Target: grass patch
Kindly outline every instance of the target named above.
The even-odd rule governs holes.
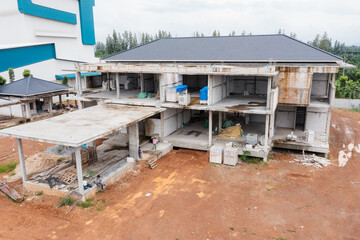
[[[279,237],[281,238],[277,238],[276,240],[288,240],[285,238]]]
[[[245,233],[246,231],[247,233],[247,228],[246,227],[243,228]]]
[[[85,202],[91,202],[95,199],[91,198],[89,198],[85,200],[87,201]]]
[[[10,162],[12,163],[2,164],[0,166],[0,173],[7,173],[13,171],[16,167],[17,163],[15,162]]]
[[[59,205],[61,207],[65,206],[69,206],[73,205],[74,201],[69,197],[64,197],[62,198],[61,199]]]
[[[210,166],[215,167],[217,167],[217,164],[213,163],[210,163]]]
[[[347,109],[348,111],[353,112],[358,112],[359,114],[360,110],[360,109],[354,108],[350,109]]]
[[[262,163],[262,159],[260,158],[255,157],[251,157],[244,155],[240,157],[242,161],[248,164],[258,164]]]
[[[36,197],[37,196],[41,196],[43,193],[43,191],[37,191],[39,192],[35,192]]]
[[[98,211],[102,211],[103,210],[102,207],[96,207],[97,212]]]
[[[13,176],[16,175],[16,174],[17,173],[13,172],[9,175]]]
[[[296,232],[296,230],[287,230],[287,231],[292,233]]]
[[[95,205],[96,204],[94,204],[90,202],[84,201],[86,202],[77,203],[77,206],[84,208],[88,208]]]
[[[234,227],[230,227],[230,230],[234,231]]]

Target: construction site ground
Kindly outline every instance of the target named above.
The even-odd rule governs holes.
[[[270,157],[269,164],[239,164],[235,167],[210,164],[208,153],[182,149],[172,151],[157,161],[158,167],[152,170],[143,165],[127,175],[120,183],[105,187],[105,193],[100,193],[90,202],[95,205],[88,208],[75,207],[67,216],[68,206],[55,209],[60,198],[42,195],[36,197],[33,193],[25,192],[27,200],[22,203],[14,203],[0,195],[0,239],[166,239],[210,239],[360,239],[360,142],[360,113],[336,109],[332,114],[330,141],[330,160],[332,164],[324,168],[300,165],[293,161],[294,157],[290,152],[274,152]],[[12,150],[12,139],[1,139],[1,155],[14,156],[5,146]],[[41,151],[46,146],[24,140],[25,154],[28,149]],[[10,185],[21,192],[21,180]],[[0,156],[0,163],[9,162],[7,158]],[[341,165],[339,168],[339,152]]]

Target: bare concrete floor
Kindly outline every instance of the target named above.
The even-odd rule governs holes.
[[[329,145],[326,141],[325,135],[321,134],[315,134],[315,139],[313,143],[308,143],[306,140],[305,133],[304,131],[296,130],[285,128],[276,128],[273,139],[274,147],[278,148],[282,148],[298,150],[302,150],[314,152],[324,153],[328,153],[329,151]],[[297,136],[297,139],[292,141],[287,140],[287,135],[292,133],[293,131],[293,134]]]

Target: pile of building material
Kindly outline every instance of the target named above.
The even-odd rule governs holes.
[[[7,185],[6,183],[0,180],[0,192],[2,192],[12,199],[17,202],[22,202],[24,198],[24,197],[15,190]]]
[[[240,124],[235,126],[231,126],[224,129],[221,134],[218,135],[219,138],[238,139],[240,139],[243,133],[243,131]]]
[[[310,155],[306,155],[304,154],[302,155],[298,155],[296,156],[298,157],[293,160],[303,165],[316,167],[317,168],[322,168],[327,166],[331,164],[329,159],[323,157],[319,157],[314,154]]]
[[[238,148],[232,146],[232,143],[229,143],[225,148],[221,145],[215,145],[210,148],[210,163],[223,164],[234,166],[237,164],[238,160]]]
[[[222,162],[224,147],[220,145],[215,145],[210,148],[210,162],[212,163],[221,164]]]
[[[81,152],[81,156],[82,164],[83,166],[87,166],[92,164],[98,161],[97,150],[96,152],[96,147],[89,146],[87,147],[82,149]],[[75,158],[75,153],[76,152],[72,153],[72,160],[75,164],[76,159]]]

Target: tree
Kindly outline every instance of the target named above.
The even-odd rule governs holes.
[[[15,74],[13,69],[11,68],[9,68],[8,71],[9,78],[10,82],[13,82],[15,79]]]
[[[332,45],[331,41],[333,41],[329,38],[328,37],[327,33],[325,32],[321,38],[319,44],[319,48],[330,52],[332,49]]]
[[[64,85],[66,85],[67,87],[68,83],[68,77],[64,76],[61,84]]]
[[[5,84],[6,83],[6,79],[1,76],[0,77],[0,86]]]
[[[25,69],[23,72],[23,77],[27,77],[32,76],[29,69]]]
[[[105,48],[105,44],[101,42],[97,42],[95,46],[95,56],[100,58],[104,57],[106,53]]]

